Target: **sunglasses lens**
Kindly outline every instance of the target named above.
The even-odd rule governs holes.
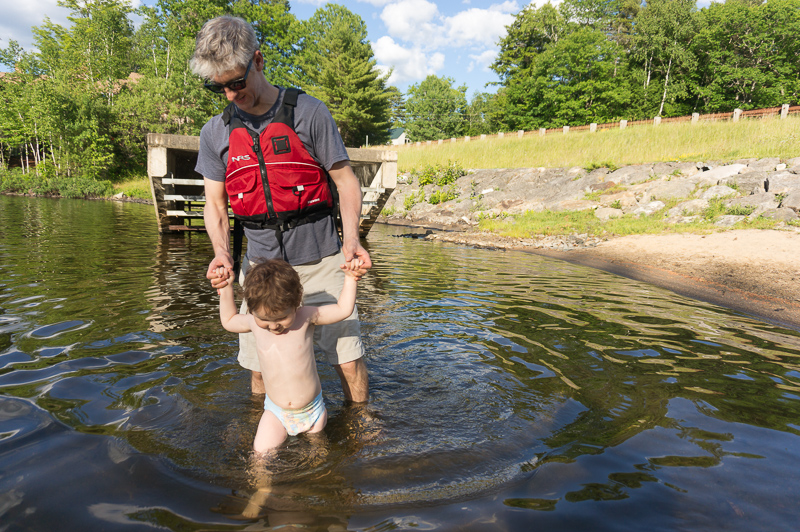
[[[204,87],[208,90],[215,93],[223,93],[224,91],[224,86],[220,84],[206,82],[205,84],[204,82]]]
[[[243,79],[239,80],[237,80],[229,83],[227,86],[230,90],[237,91],[244,89],[246,86],[246,81]]]

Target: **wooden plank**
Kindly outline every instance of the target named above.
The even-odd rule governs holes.
[[[180,201],[201,202],[205,202],[205,196],[201,195],[197,196],[181,195],[164,195],[164,201]]]
[[[187,179],[167,178],[163,178],[162,181],[163,184],[182,185],[189,185],[204,186],[204,181],[196,179]]]
[[[179,211],[173,210],[171,211],[169,210],[165,212],[167,216],[180,217],[193,217],[198,218],[203,217],[203,211]]]

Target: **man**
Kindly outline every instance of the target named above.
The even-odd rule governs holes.
[[[282,258],[294,266],[303,281],[306,305],[318,305],[336,302],[344,280],[339,264],[358,258],[364,263],[358,274],[363,275],[371,266],[370,254],[360,245],[358,229],[361,211],[361,185],[353,172],[336,124],[325,105],[310,96],[271,85],[264,76],[264,60],[253,28],[242,19],[225,16],[208,21],[197,36],[196,49],[190,63],[192,70],[206,80],[205,88],[223,94],[232,104],[223,114],[212,117],[202,130],[196,171],[204,176],[206,202],[204,220],[215,254],[206,273],[213,287],[219,289],[228,283],[216,276],[217,267],[233,268],[229,234],[228,201],[231,196],[234,213],[243,223],[248,245],[243,267],[259,259]],[[350,318],[338,324],[321,327],[315,339],[339,375],[346,401],[361,402],[368,401],[368,376],[361,343],[357,309]],[[266,393],[252,335],[240,335],[239,363],[251,372],[252,393]],[[329,208],[332,202],[321,177],[327,172],[338,190],[343,239],[340,245],[334,219]],[[311,188],[320,192],[296,210],[281,212],[278,199],[307,198]],[[309,169],[313,177],[285,170],[287,165]],[[247,211],[246,202],[260,202],[263,211]],[[272,170],[283,165],[282,175]]]

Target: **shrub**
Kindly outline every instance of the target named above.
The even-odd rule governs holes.
[[[452,184],[459,178],[468,173],[457,162],[449,161],[447,165],[436,164],[426,166],[421,172],[417,173],[416,171],[411,174],[417,178],[418,185],[422,187],[429,184],[444,186]]]
[[[428,200],[429,203],[434,205],[452,200],[457,198],[458,196],[455,185],[454,185],[447,188],[443,188],[437,191],[433,192]]]

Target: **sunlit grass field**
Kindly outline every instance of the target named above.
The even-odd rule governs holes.
[[[452,144],[448,138],[440,146],[435,140],[431,145],[395,147],[398,152],[398,171],[405,172],[431,165],[457,161],[462,167],[478,169],[538,167],[592,167],[612,165],[616,167],[635,164],[674,161],[713,161],[722,162],[745,158],[779,157],[783,159],[800,156],[800,115],[791,115],[786,118],[744,119],[736,123],[725,121],[690,123],[665,123],[658,126],[640,126],[594,132],[585,131],[564,133],[549,133],[545,136],[531,135],[518,138],[514,132],[503,137],[489,136],[484,140],[474,139],[468,142],[461,138]]]

